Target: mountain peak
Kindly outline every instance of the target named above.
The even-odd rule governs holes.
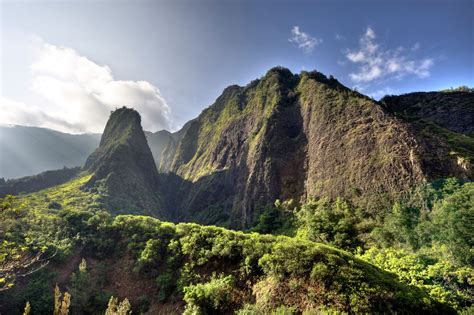
[[[213,224],[229,219],[237,226],[239,221],[244,226],[252,222],[263,207],[277,199],[303,201],[312,196],[342,197],[371,212],[381,204],[380,192],[384,192],[384,199],[392,199],[429,179],[447,176],[469,176],[467,167],[463,170],[449,154],[450,149],[443,139],[427,140],[418,134],[412,125],[399,119],[379,103],[342,85],[333,77],[314,71],[295,74],[283,67],[273,67],[261,78],[253,81],[244,87],[230,86],[217,98],[215,103],[202,112],[188,127],[180,131],[181,136],[166,149],[161,159],[160,170],[173,173],[191,183],[187,186],[188,191],[175,198],[174,210],[187,211],[189,220],[206,217],[201,213],[219,213],[199,222]],[[434,155],[429,143],[436,143],[437,149]]]
[[[139,136],[139,133],[143,133],[141,125],[141,119],[140,115],[136,110],[126,107],[122,107],[112,112],[110,116],[101,139],[100,146],[116,144],[125,142],[131,138]],[[120,135],[121,137],[117,137]]]
[[[267,76],[271,74],[276,74],[284,76],[293,76],[293,74],[288,68],[281,66],[276,66],[274,67],[269,69],[266,74],[265,76]]]
[[[144,132],[141,125],[141,118],[138,112],[129,108],[123,107],[112,112],[106,126],[98,149],[90,155],[85,164],[85,170],[94,174],[90,181],[86,184],[85,188],[102,190],[107,192],[107,207],[111,210],[117,212],[135,212],[153,214],[160,208],[156,191],[158,187],[158,172]]]

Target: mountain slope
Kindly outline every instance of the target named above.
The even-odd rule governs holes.
[[[161,159],[162,153],[168,144],[173,141],[174,134],[166,130],[162,130],[154,133],[145,131],[145,134],[154,159],[157,166],[159,165]]]
[[[45,171],[59,169],[65,167],[73,167],[82,166],[90,154],[99,146],[100,134],[80,134],[74,135],[43,128],[20,126],[13,127],[0,127],[0,178],[4,177],[10,179],[33,175]]]
[[[401,283],[394,274],[386,272],[346,252],[326,245],[295,238],[233,231],[213,226],[203,226],[192,223],[174,224],[143,216],[125,215],[113,216],[95,207],[99,197],[96,193],[84,192],[80,187],[90,179],[91,175],[85,175],[63,185],[20,197],[19,201],[4,205],[2,227],[17,223],[21,228],[11,229],[7,235],[7,241],[22,240],[33,250],[39,247],[59,252],[44,270],[19,279],[13,288],[0,296],[0,310],[8,314],[20,314],[27,298],[36,314],[50,314],[52,305],[50,292],[55,283],[71,292],[74,310],[94,314],[104,312],[109,294],[129,298],[136,313],[158,314],[173,307],[173,313],[193,312],[208,314],[231,314],[240,309],[252,314],[269,314],[284,306],[289,314],[305,312],[390,313],[400,312],[408,314],[451,314],[455,311],[448,306],[432,299],[421,289]],[[32,246],[28,241],[27,235],[36,235]],[[87,262],[78,271],[78,265],[82,258]],[[59,209],[47,206],[56,201]]]
[[[422,135],[427,141],[428,145],[439,144],[445,146],[449,153],[465,171],[465,176],[460,176],[465,179],[474,177],[474,170],[471,165],[474,160],[474,93],[471,91],[450,91],[448,92],[423,92],[411,93],[398,96],[386,96],[381,101],[385,107],[396,115],[408,121],[416,130],[417,134]],[[433,147],[434,150],[438,149]]]
[[[112,211],[159,215],[160,199],[157,193],[159,185],[157,169],[152,154],[141,126],[141,117],[135,110],[123,107],[114,111],[108,121],[101,139],[99,148],[89,156],[83,169],[93,175],[83,189],[96,190],[107,196],[107,208]]]
[[[438,125],[452,132],[474,136],[474,92],[468,92],[456,91],[454,92],[420,92],[412,93],[396,96],[386,96],[381,100],[387,107],[390,110],[405,117],[413,119],[421,119],[429,121]]]
[[[212,213],[231,222],[246,225],[252,222],[263,207],[277,199],[289,199],[304,200],[309,196],[344,197],[367,209],[380,209],[382,200],[389,200],[401,193],[429,179],[450,175],[466,177],[473,175],[449,155],[450,145],[441,139],[427,139],[418,135],[412,125],[395,117],[376,102],[343,86],[335,79],[326,77],[318,72],[303,72],[298,76],[283,68],[273,68],[262,79],[256,80],[244,87],[234,86],[228,87],[212,106],[203,111],[201,115],[186,126],[181,139],[176,145],[164,150],[159,169],[176,175],[184,180],[179,193],[183,197],[172,207],[186,211],[189,218],[202,218]],[[203,222],[212,223],[213,214]]]

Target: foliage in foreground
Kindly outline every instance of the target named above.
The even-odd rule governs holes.
[[[257,226],[271,227],[264,232],[280,233],[282,225],[269,223],[294,221],[293,232],[286,228],[285,233],[304,239],[330,244],[357,254],[357,256],[383,269],[397,274],[400,281],[426,290],[432,298],[443,303],[447,303],[459,310],[471,306],[474,301],[474,223],[474,183],[468,182],[464,183],[452,178],[434,182],[424,187],[420,187],[397,202],[389,209],[380,212],[377,216],[371,215],[343,200],[339,199],[332,201],[327,198],[311,199],[299,208],[286,207],[284,203],[277,202],[271,211],[277,215],[268,220],[267,209],[261,216]]]
[[[154,280],[156,291],[144,292],[147,300],[162,303],[184,301],[186,313],[199,314],[237,311],[241,314],[254,314],[312,312],[417,312],[448,313],[472,306],[473,271],[471,267],[473,184],[449,180],[433,184],[415,192],[379,217],[371,217],[342,200],[313,199],[301,207],[295,207],[291,202],[279,203],[260,220],[255,230],[283,233],[297,237],[265,235],[232,231],[217,227],[186,223],[172,224],[148,217],[128,215],[113,217],[101,209],[99,196],[78,189],[88,178],[79,178],[74,182],[17,199],[9,198],[1,214],[1,228],[5,233],[5,241],[30,251],[58,251],[51,268],[32,275],[26,286],[15,287],[0,297],[0,306],[11,314],[21,313],[29,300],[34,314],[49,314],[50,298],[55,276],[50,274],[66,262],[73,251],[79,250],[86,256],[99,261],[106,259],[121,260],[131,256],[134,267],[132,272]],[[111,294],[103,294],[106,280],[95,281],[97,273],[107,279],[107,267],[90,269],[85,264],[63,284],[71,294],[70,308],[74,311],[103,312]],[[355,252],[355,256],[321,242]],[[141,305],[139,300],[131,300],[133,305]],[[143,305],[139,310],[144,311],[150,306]],[[51,207],[51,203],[58,203],[60,207]],[[382,271],[375,265],[392,273]]]
[[[11,205],[24,215],[14,218],[2,213],[8,228],[7,240],[31,248],[57,249],[61,252],[52,262],[56,267],[47,270],[54,271],[67,261],[69,253],[79,250],[87,256],[99,261],[108,258],[121,261],[127,257],[132,258],[136,273],[155,280],[156,291],[150,291],[148,299],[163,302],[185,300],[187,313],[209,313],[253,309],[267,314],[282,308],[296,312],[330,310],[345,312],[387,312],[404,311],[413,313],[423,311],[450,313],[452,309],[431,299],[423,290],[399,283],[395,275],[383,271],[344,251],[315,242],[283,236],[264,235],[232,231],[217,227],[187,223],[173,224],[142,216],[124,215],[113,217],[95,206],[96,197],[89,193],[79,192],[79,188],[84,179],[79,179],[75,182],[22,198]],[[106,308],[106,300],[94,300],[95,294],[82,295],[80,288],[87,287],[89,292],[100,292],[104,287],[104,283],[91,281],[90,268],[84,264],[63,284],[71,294],[71,308],[96,313]],[[54,284],[55,276],[39,282],[30,281],[26,287],[10,290],[4,299],[0,296],[0,305],[12,314],[23,310],[27,297],[35,314],[49,313],[46,309],[42,310],[41,295],[27,295],[25,290],[48,291]],[[58,202],[62,207],[47,207],[52,202]],[[138,305],[137,301],[131,301],[133,305]]]

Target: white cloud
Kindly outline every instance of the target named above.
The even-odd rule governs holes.
[[[97,64],[87,58],[80,55],[73,49],[50,44],[37,40],[34,62],[31,66],[32,82],[32,89],[48,101],[46,106],[37,107],[1,98],[0,107],[3,113],[0,119],[0,123],[29,125],[46,127],[69,132],[102,132],[110,112],[116,108],[124,106],[135,108],[141,115],[144,129],[153,131],[170,127],[170,109],[157,87],[145,81],[129,81],[115,80],[109,66]]]
[[[308,54],[312,52],[316,46],[322,43],[322,39],[317,38],[312,36],[311,35],[300,30],[299,26],[294,26],[291,31],[291,37],[288,41],[297,44],[298,48],[302,49],[304,53]]]
[[[345,37],[344,36],[339,34],[340,33],[336,33],[335,36],[336,40],[340,41],[345,40]]]
[[[349,74],[352,81],[356,83],[365,83],[380,79],[395,78],[399,79],[407,75],[414,75],[420,78],[428,77],[430,74],[429,70],[434,64],[434,60],[430,58],[424,58],[420,60],[415,59],[403,54],[405,50],[402,46],[394,50],[387,50],[381,49],[380,45],[375,42],[376,34],[372,28],[368,27],[365,33],[359,40],[359,48],[356,50],[347,50],[346,57],[349,61],[358,65],[357,71]],[[419,49],[419,43],[416,43],[411,50],[414,51]]]
[[[374,39],[375,37],[375,33],[371,27],[368,27],[365,34],[365,37],[369,39]]]
[[[49,115],[40,108],[33,106],[29,106],[24,103],[11,100],[0,96],[0,111],[2,114],[0,117],[0,125],[18,125],[31,126],[48,127],[54,129],[64,129],[64,127],[74,128],[72,126],[68,126],[67,122]]]

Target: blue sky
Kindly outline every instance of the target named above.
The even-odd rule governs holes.
[[[243,85],[261,76],[271,67],[281,64],[294,72],[316,69],[328,75],[332,74],[344,84],[376,98],[388,94],[398,94],[413,91],[437,90],[453,86],[474,85],[474,1],[453,0],[385,1],[224,1],[25,1],[17,2],[0,0],[1,56],[0,109],[3,113],[0,123],[42,126],[70,132],[100,132],[111,109],[124,105],[135,107],[142,113],[144,128],[154,131],[164,128],[175,130],[188,120],[195,117],[215,100],[226,86],[233,84]]]

